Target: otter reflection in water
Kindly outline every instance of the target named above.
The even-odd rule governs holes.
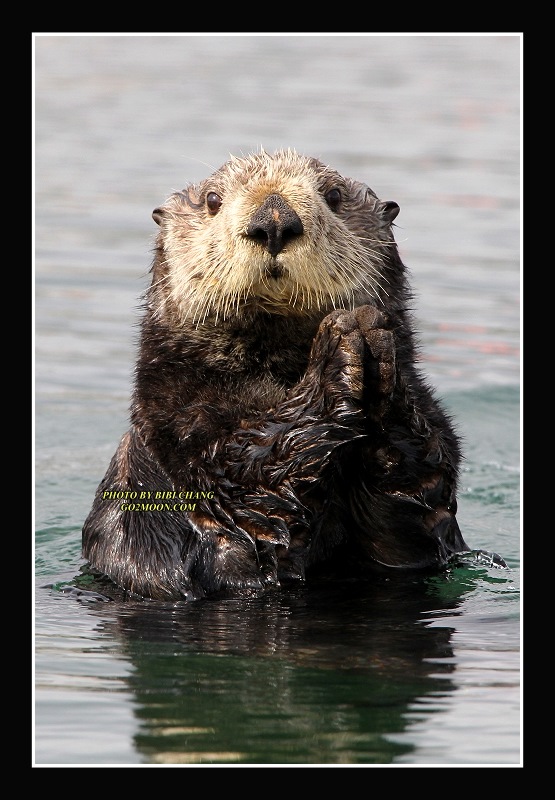
[[[455,685],[451,677],[456,668],[451,636],[464,587],[456,579],[432,578],[420,580],[398,577],[335,583],[315,581],[284,592],[276,588],[255,598],[210,599],[172,603],[133,601],[96,605],[89,611],[99,618],[99,634],[115,654],[122,655],[132,667],[125,682],[133,694],[137,729],[133,742],[145,761],[153,763],[346,763],[392,763],[410,753],[415,743],[410,731],[413,722],[442,712]]]
[[[232,159],[204,181],[174,194],[153,213],[160,230],[146,299],[129,431],[124,435],[97,492],[83,531],[83,554],[93,568],[137,596],[165,600],[201,597],[220,592],[256,591],[319,574],[362,576],[377,568],[419,570],[443,568],[454,554],[468,550],[456,521],[459,442],[452,424],[417,368],[409,285],[391,228],[399,210],[397,203],[380,200],[367,185],[345,177],[317,160],[288,150]]]

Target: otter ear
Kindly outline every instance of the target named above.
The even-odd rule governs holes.
[[[388,223],[392,223],[398,215],[400,211],[400,207],[396,202],[392,201],[381,201],[378,205],[378,210],[380,214]]]
[[[166,210],[163,206],[161,207],[156,207],[152,213],[152,217],[155,222],[159,225],[161,225],[163,219],[166,214]]]

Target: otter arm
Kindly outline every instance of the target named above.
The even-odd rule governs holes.
[[[222,436],[217,417],[197,422],[205,441],[211,430],[214,438],[199,449],[198,443],[203,438],[182,416],[164,417],[162,407],[155,416],[160,426],[147,432],[134,427],[123,438],[98,491],[83,530],[83,555],[95,568],[111,577],[117,584],[142,596],[161,598],[198,596],[222,589],[259,588],[277,580],[276,546],[288,547],[293,536],[297,544],[306,540],[312,516],[300,498],[296,485],[316,482],[334,450],[362,435],[363,415],[353,397],[361,397],[363,340],[358,331],[351,337],[324,323],[314,344],[307,374],[279,407],[230,430],[228,435]],[[185,488],[214,493],[209,500],[200,500],[193,510],[129,511],[119,501],[104,497],[107,491],[142,490],[154,495]],[[202,404],[203,413],[209,413],[210,405]]]
[[[118,583],[142,595],[155,597],[196,596],[222,589],[259,588],[277,580],[277,552],[300,552],[302,560],[310,547],[309,561],[334,552],[327,539],[348,536],[365,558],[392,566],[420,567],[443,562],[449,551],[466,549],[455,520],[456,441],[443,435],[444,419],[424,390],[415,398],[410,387],[413,375],[404,375],[397,361],[392,332],[385,329],[385,320],[375,309],[366,306],[353,312],[334,312],[323,321],[313,347],[306,374],[277,408],[237,426],[200,449],[189,447],[194,431],[181,420],[173,426],[166,420],[147,439],[135,428],[124,438],[99,491],[83,532],[84,556]],[[139,480],[146,488],[169,491],[184,487],[214,492],[213,499],[200,501],[193,511],[133,513],[102,505],[103,487],[135,488]],[[203,420],[201,429],[208,432],[217,421]],[[164,438],[164,446],[157,454],[157,435]],[[328,518],[335,519],[335,529],[330,532]],[[345,513],[338,523],[338,510]]]
[[[290,557],[305,559],[312,561],[333,556],[333,543],[342,538],[353,541],[364,559],[394,567],[415,568],[443,565],[453,553],[468,550],[456,521],[456,496],[459,456],[458,442],[447,417],[414,369],[413,362],[397,350],[394,333],[387,318],[374,307],[365,306],[349,312],[337,311],[324,318],[314,342],[306,375],[290,392],[288,399],[261,418],[246,422],[209,454],[218,502],[194,519],[201,528],[217,520],[226,536],[249,536],[256,547],[262,571],[275,575],[275,545],[288,548]],[[197,475],[206,477],[205,457]],[[264,543],[269,562],[262,567]]]
[[[366,437],[348,455],[348,466],[343,452],[337,454],[336,466],[344,477],[348,475],[344,496],[348,498],[348,510],[355,523],[350,530],[363,555],[384,565],[405,568],[419,568],[442,565],[455,553],[468,550],[456,520],[456,495],[460,455],[458,441],[450,421],[415,370],[411,359],[405,359],[395,346],[394,336],[386,319],[377,309],[367,306],[350,313],[350,319],[355,318],[366,342],[364,405]],[[339,319],[344,328],[348,320]]]

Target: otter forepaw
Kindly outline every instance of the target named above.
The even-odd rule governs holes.
[[[325,387],[328,392],[341,397],[357,400],[361,400],[363,391],[364,351],[364,340],[353,312],[336,310],[325,317],[320,327],[313,351],[313,359],[320,360],[324,363],[323,373],[325,381]]]
[[[390,397],[395,387],[396,359],[394,333],[386,328],[388,321],[387,316],[375,307],[366,305],[356,309],[355,314],[372,360],[370,370],[373,390],[384,396]]]
[[[215,588],[219,590],[226,589],[240,590],[241,589],[258,590],[277,584],[277,558],[275,554],[275,547],[267,543],[262,542],[250,547],[247,543],[225,537],[218,537],[210,572],[214,577]]]
[[[388,316],[374,306],[366,305],[350,311],[336,310],[327,315],[320,328],[320,337],[327,332],[335,340],[336,354],[331,366],[342,369],[342,379],[349,385],[351,397],[359,400],[362,396],[363,385],[383,398],[390,397],[395,387],[395,371],[396,363],[394,333],[388,329]]]

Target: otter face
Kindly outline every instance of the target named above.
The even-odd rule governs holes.
[[[288,150],[271,155],[263,151],[246,158],[233,158],[206,180],[173,195],[152,215],[161,228],[158,243],[162,256],[155,268],[154,282],[159,309],[169,307],[182,322],[220,321],[241,315],[246,309],[258,308],[273,314],[288,315],[324,314],[335,308],[352,308],[364,303],[378,303],[387,290],[387,264],[394,242],[390,227],[398,212],[396,203],[382,203],[366,185],[345,178],[319,161]]]

